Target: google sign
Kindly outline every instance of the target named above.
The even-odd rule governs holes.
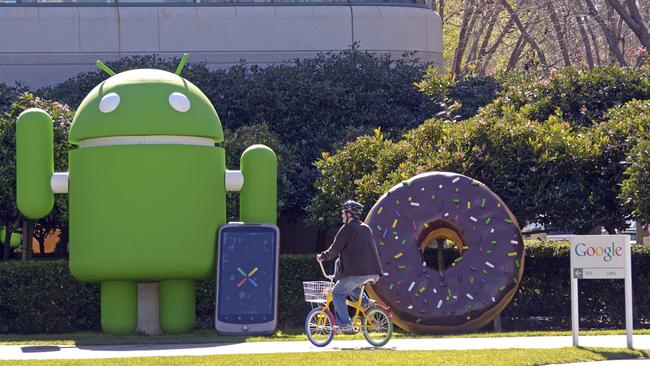
[[[623,247],[619,245],[618,247],[615,242],[611,242],[611,244],[605,246],[590,244],[580,242],[575,245],[574,250],[576,256],[581,257],[602,257],[603,262],[608,262],[612,261],[613,257],[619,257],[623,256]]]
[[[628,348],[633,348],[632,329],[632,292],[631,269],[630,238],[626,235],[589,235],[579,236],[568,237],[570,244],[571,279],[571,303],[573,346],[579,346],[578,335],[579,328],[578,281],[592,279],[625,279],[625,313],[626,335]]]

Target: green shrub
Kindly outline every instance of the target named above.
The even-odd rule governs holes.
[[[29,262],[0,262],[0,333],[48,333],[99,330],[99,292],[97,284],[87,284],[79,282],[70,275],[66,261],[33,261]],[[546,330],[553,329],[568,329],[570,325],[570,286],[568,248],[568,243],[531,242],[526,242],[525,272],[520,289],[502,315],[502,321],[506,329]],[[279,326],[301,326],[310,307],[304,300],[301,281],[323,279],[313,255],[281,255],[280,263],[279,314]],[[579,282],[581,326],[585,328],[620,328],[624,326],[623,282],[608,280],[584,280]],[[645,328],[650,322],[650,275],[641,270],[650,266],[650,247],[634,246],[632,259],[635,314],[635,321]],[[213,328],[215,297],[215,281],[200,281],[197,285],[197,326],[203,328]]]
[[[568,124],[553,117],[543,123],[527,119],[516,112],[499,117],[480,114],[470,119],[454,123],[434,119],[407,133],[402,140],[394,143],[384,141],[376,144],[372,154],[364,154],[359,151],[359,143],[372,137],[359,138],[355,143],[350,143],[336,154],[317,163],[322,175],[317,182],[318,192],[309,208],[313,217],[324,217],[323,222],[333,227],[338,213],[336,203],[343,197],[354,197],[369,207],[386,191],[403,180],[427,171],[446,171],[460,173],[483,182],[505,201],[521,223],[536,222],[545,224],[550,228],[579,231],[585,227],[593,227],[609,217],[599,217],[586,222],[581,221],[583,212],[597,211],[589,201],[593,180],[589,178],[593,171],[586,163],[593,154],[592,145],[585,136],[574,133]],[[364,169],[350,169],[358,165],[367,167]],[[616,198],[612,204],[618,205]]]
[[[245,149],[255,144],[263,144],[271,148],[275,153],[278,159],[277,200],[278,212],[286,215],[290,215],[296,212],[300,208],[296,205],[299,199],[296,195],[295,188],[290,179],[299,175],[301,167],[296,160],[295,154],[285,146],[281,144],[277,135],[269,129],[268,125],[263,123],[249,126],[243,126],[235,130],[230,130],[226,129],[224,132],[224,141],[222,145],[226,153],[226,164],[228,169],[236,170],[240,170],[240,158]],[[239,221],[238,192],[228,192],[226,201],[228,217],[230,221]]]
[[[331,228],[336,228],[339,197],[354,197],[370,208],[382,194],[399,182],[426,171],[446,171],[460,173],[483,182],[504,200],[522,224],[533,222],[544,224],[548,230],[586,233],[598,226],[604,226],[610,234],[625,226],[625,220],[631,217],[642,218],[638,205],[643,205],[644,188],[633,180],[641,178],[645,155],[633,156],[629,154],[642,154],[642,148],[634,149],[639,140],[650,139],[650,101],[632,100],[624,105],[613,108],[605,113],[603,121],[590,127],[576,127],[554,115],[541,122],[527,118],[523,112],[506,107],[500,115],[481,113],[466,120],[454,122],[433,119],[408,132],[397,142],[370,136],[362,137],[346,145],[335,154],[326,156],[315,164],[321,174],[316,184],[319,191],[309,207],[311,217],[322,218],[320,222]],[[637,164],[624,175],[625,169],[630,162]],[[621,193],[621,186],[627,187],[626,193]],[[378,141],[370,145],[364,143],[370,141]]]
[[[484,76],[471,74],[464,74],[457,77],[448,73],[442,73],[431,66],[427,71],[422,80],[416,83],[422,93],[432,98],[435,102],[439,104],[443,110],[442,114],[446,116],[449,120],[462,120],[473,116],[478,112],[480,108],[489,104],[495,100],[498,94],[500,87],[498,80],[492,76]]]
[[[647,225],[650,221],[650,140],[642,140],[631,150],[628,160],[630,164],[625,172],[626,178],[622,184],[620,196],[624,203],[630,210],[632,214],[637,220],[639,224]]]
[[[21,94],[27,91],[26,87],[21,84],[16,84],[15,86],[11,86],[4,83],[0,83],[0,114],[8,110],[15,99]]]
[[[98,285],[79,282],[71,276],[67,263],[62,261],[36,261],[24,262],[10,261],[0,263],[0,332],[7,333],[46,333],[69,332],[88,330],[98,330],[100,322],[99,311],[99,289]]]
[[[599,122],[608,110],[615,106],[621,105],[633,99],[650,99],[650,69],[645,68],[639,69],[612,67],[598,67],[590,70],[585,70],[577,68],[564,68],[550,73],[540,74],[529,72],[514,72],[498,78],[501,84],[499,96],[491,106],[485,108],[493,113],[500,114],[503,109],[512,108],[523,113],[526,117],[539,121],[544,121],[550,116],[559,112],[562,118],[576,126],[591,126],[594,121]]]

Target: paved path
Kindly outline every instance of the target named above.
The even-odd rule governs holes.
[[[76,359],[169,356],[192,356],[238,354],[257,354],[311,352],[328,352],[342,350],[370,349],[369,344],[363,340],[335,341],[325,348],[317,348],[307,341],[301,342],[258,342],[227,344],[186,344],[140,345],[90,346],[56,345],[40,346],[21,345],[11,346],[0,346],[0,359],[22,360],[37,359]],[[568,336],[553,336],[551,337],[512,337],[490,338],[454,338],[424,339],[393,339],[383,348],[398,350],[466,350],[518,348],[529,349],[540,349],[572,347],[572,338]],[[586,347],[626,348],[626,338],[622,335],[614,336],[580,336],[580,345]],[[634,335],[635,349],[650,349],[650,335]],[[649,360],[643,360],[646,364],[650,364]]]

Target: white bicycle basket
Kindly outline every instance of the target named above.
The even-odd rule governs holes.
[[[326,301],[327,293],[333,288],[334,284],[333,282],[325,281],[304,281],[303,284],[304,293],[306,302],[315,303],[325,303]]]

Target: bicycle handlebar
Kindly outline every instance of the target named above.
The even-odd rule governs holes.
[[[319,264],[322,272],[325,278],[326,278],[332,282],[333,282],[334,275],[328,275],[325,270],[323,265],[323,261],[318,261]]]

